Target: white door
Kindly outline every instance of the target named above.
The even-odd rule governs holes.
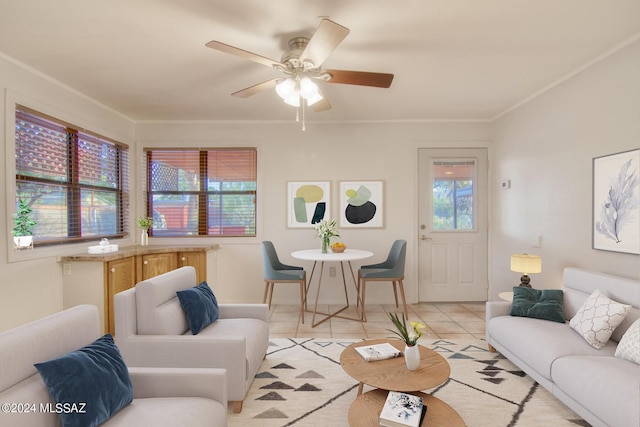
[[[486,149],[457,149],[419,149],[419,222],[418,226],[419,248],[419,301],[486,301],[488,290],[487,186],[488,164]]]

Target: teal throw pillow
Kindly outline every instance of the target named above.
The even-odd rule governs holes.
[[[215,296],[205,280],[197,286],[177,292],[177,295],[182,307],[186,314],[187,318],[192,334],[196,335],[204,328],[218,319],[219,315],[218,303]]]
[[[56,359],[34,365],[40,374],[56,405],[55,410],[60,415],[63,427],[78,427],[97,426],[108,420],[111,416],[131,402],[133,398],[133,388],[127,367],[111,335],[106,334],[89,345]]]
[[[553,321],[561,323],[566,322],[563,312],[563,290],[538,290],[521,286],[517,286],[513,288],[514,295],[510,311],[511,316],[527,317]]]

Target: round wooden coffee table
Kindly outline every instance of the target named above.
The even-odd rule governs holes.
[[[402,351],[404,350],[404,341],[390,339],[365,340],[352,344],[341,353],[340,362],[344,371],[360,383],[357,397],[350,407],[348,415],[349,425],[353,427],[379,427],[379,416],[387,396],[389,390],[408,392],[422,397],[427,410],[422,426],[463,427],[465,423],[458,413],[450,406],[436,397],[419,391],[429,389],[439,386],[448,380],[450,375],[450,367],[448,363],[441,355],[423,346],[419,346],[421,360],[418,369],[414,371],[407,370],[404,357],[369,362],[365,361],[354,347],[378,344],[387,342]],[[377,388],[366,393],[362,394],[364,384]]]
[[[343,370],[349,375],[360,382],[358,395],[362,394],[363,385],[366,384],[376,388],[405,392],[425,390],[439,386],[448,380],[450,375],[450,367],[446,360],[437,353],[423,346],[419,346],[421,360],[418,369],[414,371],[407,370],[404,357],[399,357],[390,359],[368,362],[356,351],[354,347],[389,343],[401,351],[404,351],[404,341],[392,339],[377,339],[375,340],[368,340],[352,344],[341,353],[340,360]]]
[[[359,395],[350,407],[348,414],[348,422],[351,427],[379,427],[379,416],[387,396],[388,390],[376,389]],[[466,425],[464,421],[458,413],[450,406],[441,400],[431,395],[420,392],[412,392],[412,394],[423,397],[423,402],[427,407],[426,414],[421,426],[436,427],[465,427]]]

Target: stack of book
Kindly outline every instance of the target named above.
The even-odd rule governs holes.
[[[402,352],[390,344],[388,343],[378,344],[365,346],[355,347],[355,349],[367,362],[388,359],[398,357],[402,355]]]
[[[382,427],[416,427],[420,426],[425,415],[427,407],[423,403],[423,398],[415,395],[393,391],[389,391],[387,398],[381,412],[379,425]]]

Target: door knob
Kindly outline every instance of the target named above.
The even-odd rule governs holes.
[[[430,241],[433,239],[430,237],[428,237],[424,235],[421,235],[420,238],[421,240],[426,241]]]

